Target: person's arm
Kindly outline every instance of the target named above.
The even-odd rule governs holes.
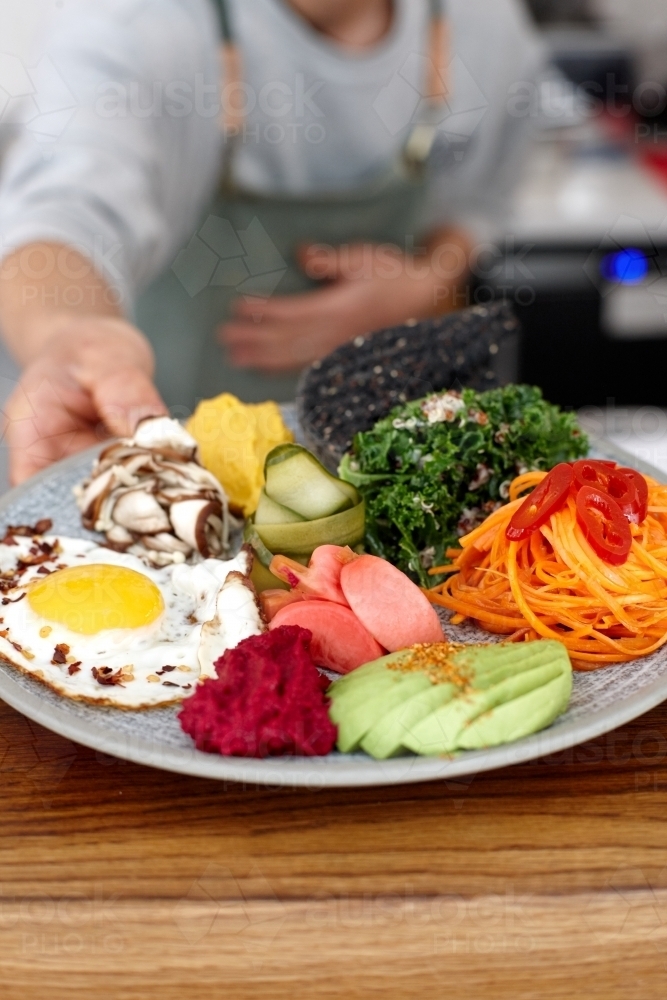
[[[317,245],[303,248],[300,259],[306,275],[323,283],[322,287],[302,294],[277,296],[265,300],[245,298],[236,300],[233,318],[220,329],[219,338],[228,347],[233,364],[269,372],[295,370],[322,357],[338,346],[359,335],[414,319],[422,319],[465,306],[465,287],[469,272],[468,260],[472,242],[462,228],[442,227],[431,234],[422,250],[408,254],[391,245],[355,244],[338,247]]]
[[[5,439],[10,449],[10,479],[15,485],[53,462],[95,443],[107,434],[129,435],[143,416],[167,412],[152,382],[153,352],[143,335],[123,318],[107,283],[94,271],[89,261],[72,249],[56,244],[31,244],[11,255],[0,264],[0,322],[8,347],[25,369],[15,390],[5,407]],[[33,277],[46,271],[47,277]]]
[[[43,59],[51,68],[42,74],[33,102],[39,107],[62,106],[50,127],[60,129],[47,149],[32,132],[41,128],[39,119],[33,124],[27,107],[26,124],[3,158],[0,180],[0,258],[32,243],[51,242],[74,247],[87,257],[125,310],[131,309],[137,294],[167,266],[192,232],[217,180],[222,136],[218,121],[220,77],[214,9],[205,0],[184,4],[176,0],[101,0],[74,7],[50,40]]]
[[[216,113],[193,107],[196,89],[203,84],[213,104],[219,87],[216,26],[213,8],[205,2],[184,5],[174,0],[130,0],[118,6],[102,0],[74,11],[50,43],[47,53],[53,72],[44,75],[46,92],[35,95],[39,107],[51,107],[56,99],[70,108],[61,115],[63,130],[45,154],[27,126],[6,155],[0,186],[0,332],[25,371],[7,409],[5,437],[11,448],[11,477],[15,483],[56,459],[94,442],[105,432],[127,434],[140,414],[164,408],[151,382],[154,356],[143,335],[123,318],[138,292],[168,263],[191,230],[214,185],[219,162],[220,134]]]

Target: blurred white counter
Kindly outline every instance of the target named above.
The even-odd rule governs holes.
[[[518,243],[597,245],[606,238],[623,245],[644,245],[648,238],[658,245],[667,243],[667,187],[638,161],[622,152],[586,142],[578,149],[573,137],[558,139],[552,137],[536,143],[531,151],[512,209],[507,228]]]
[[[664,474],[667,482],[667,411],[656,407],[614,408],[604,409],[588,407],[578,412],[580,421],[585,430],[595,437],[606,439],[629,454],[654,466]]]

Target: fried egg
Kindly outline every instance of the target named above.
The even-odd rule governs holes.
[[[25,673],[30,674],[64,696],[87,702],[129,709],[140,709],[177,702],[192,693],[200,678],[215,675],[214,661],[227,649],[265,629],[249,575],[253,556],[245,548],[232,560],[207,559],[195,564],[179,564],[158,568],[146,565],[130,553],[120,553],[86,540],[51,536],[15,537],[9,534],[0,545],[0,658]]]

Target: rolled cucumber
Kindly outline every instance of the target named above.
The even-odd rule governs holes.
[[[257,592],[260,593],[266,590],[289,590],[289,585],[276,577],[256,558],[253,563],[251,574],[251,580]]]
[[[353,507],[359,500],[359,496],[352,484],[344,484],[329,473],[310,452],[300,446],[288,444],[279,446],[268,454],[265,465],[265,492],[272,501],[310,521],[324,519]]]
[[[254,530],[268,551],[296,558],[309,557],[317,546],[328,544],[354,547],[363,541],[365,529],[365,504],[361,501],[356,506],[328,517],[294,523],[254,525]]]
[[[260,494],[257,510],[246,524],[244,537],[256,552],[256,569],[252,578],[259,591],[278,586],[285,587],[268,570],[274,554],[287,556],[306,565],[315,549],[322,545],[357,546],[363,541],[365,530],[365,505],[354,485],[340,481],[330,474],[313,455],[300,445],[285,443],[274,448],[267,457],[265,464],[265,485]]]
[[[253,563],[251,573],[251,580],[258,593],[268,589],[290,589],[286,583],[273,575],[268,567],[273,557],[260,538],[253,524],[248,520],[244,532],[244,542],[253,549]]]
[[[260,537],[251,519],[246,522],[243,535],[244,541],[251,546],[254,551],[254,563],[260,562],[268,570],[274,554],[268,549]]]
[[[254,521],[255,525],[301,523],[305,521],[304,517],[292,510],[278,503],[266,494],[266,490],[262,488],[259,498],[258,506],[254,516]]]

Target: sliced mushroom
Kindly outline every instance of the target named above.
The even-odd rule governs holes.
[[[114,522],[131,531],[138,534],[157,534],[165,531],[169,531],[171,526],[168,514],[159,504],[153,495],[140,488],[135,488],[120,497],[113,508],[112,515]]]
[[[174,562],[184,562],[191,553],[193,548],[181,540],[177,538],[172,534],[164,532],[154,536],[146,535],[140,539],[140,543],[150,550],[156,553],[158,552],[170,557],[167,561]]]
[[[205,500],[187,500],[174,503],[170,508],[170,518],[175,534],[205,558],[219,556],[222,550],[222,513],[220,501],[209,501]]]
[[[125,528],[119,525],[113,525],[106,533],[107,542],[109,546],[118,551],[125,551],[133,544],[134,540],[133,534]]]
[[[97,511],[102,498],[109,487],[114,476],[112,467],[97,477],[91,480],[86,488],[78,485],[75,489],[75,494],[85,522],[91,522],[85,527],[92,527],[97,519]]]
[[[101,452],[89,479],[74,489],[84,526],[105,533],[109,546],[139,556],[155,565],[181,562],[188,558],[208,558],[223,554],[228,549],[230,525],[235,523],[229,514],[227,497],[217,479],[199,464],[196,442],[178,422],[165,417],[142,420],[133,439],[111,443]]]
[[[178,422],[166,417],[146,418],[138,424],[132,443],[136,446],[163,454],[172,453],[188,460],[194,458],[197,454],[197,444],[194,438]]]
[[[187,555],[191,552],[191,547],[185,542],[170,533],[165,532],[154,536],[145,536],[144,542],[149,548],[169,552],[181,552]]]
[[[183,487],[165,487],[159,489],[155,494],[161,504],[166,506],[188,500],[194,500],[201,499],[201,491],[194,488],[188,490]]]
[[[175,553],[162,550],[157,550],[152,551],[150,547],[144,544],[142,538],[126,551],[132,555],[158,568],[170,565],[182,563],[186,562],[186,558],[181,552]],[[146,538],[154,538],[154,536],[146,536]]]
[[[121,492],[112,489],[100,497],[99,503],[96,507],[95,515],[95,520],[89,524],[84,520],[84,525],[102,533],[108,533],[113,527],[115,523],[111,515]]]
[[[118,481],[124,486],[130,487],[136,485],[139,480],[145,460],[142,456],[136,456],[128,458],[124,464],[117,463],[112,466],[112,470]]]

